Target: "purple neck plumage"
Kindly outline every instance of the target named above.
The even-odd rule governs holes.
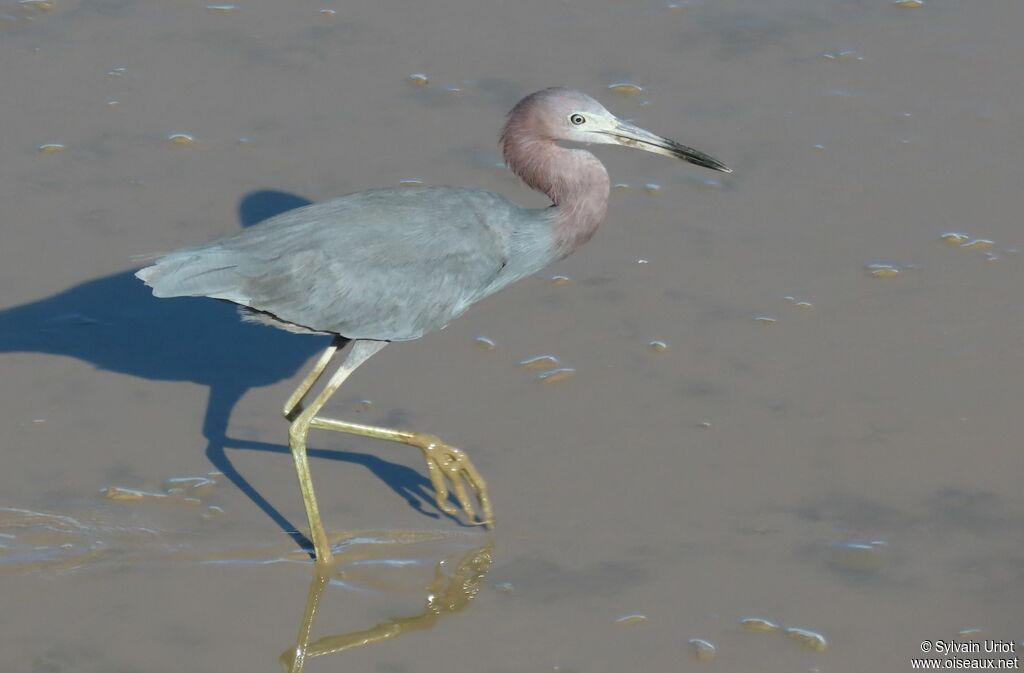
[[[529,186],[548,195],[554,204],[554,224],[556,244],[563,258],[591,239],[606,215],[610,183],[608,174],[602,163],[588,151],[562,148],[550,138],[532,128],[529,115],[517,109],[511,115],[501,137],[504,157],[509,168]]]

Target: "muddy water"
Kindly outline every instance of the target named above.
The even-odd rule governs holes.
[[[108,0],[1,1],[0,6],[0,202],[4,203],[0,252],[0,669],[16,671],[278,670],[281,653],[294,649],[309,596],[318,597],[307,671],[907,670],[923,639],[1021,638],[1024,569],[1019,422],[1024,383],[1020,175],[1024,4],[930,0],[914,10],[879,1],[479,3],[457,0],[405,4],[247,1],[232,7]],[[522,94],[554,83],[588,90],[619,114],[719,157],[737,171],[726,177],[621,148],[600,150],[615,183],[607,225],[581,253],[481,304],[441,333],[387,349],[352,377],[332,404],[335,416],[433,431],[467,450],[489,481],[499,523],[493,538],[438,514],[415,450],[321,433],[311,439],[322,510],[343,561],[319,594],[291,535],[304,518],[278,409],[323,341],[237,324],[229,307],[197,300],[156,301],[130,275],[132,256],[199,242],[305,202],[404,180],[485,187],[535,205],[543,202],[498,167],[495,137],[507,108]],[[388,641],[316,656],[377,625]]]

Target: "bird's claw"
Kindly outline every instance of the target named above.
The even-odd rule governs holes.
[[[476,469],[465,452],[457,448],[449,446],[434,436],[426,436],[417,445],[422,451],[427,464],[427,472],[435,492],[437,506],[445,513],[456,517],[459,510],[448,502],[449,486],[459,504],[472,524],[479,518],[479,523],[493,529],[494,519],[485,481]],[[478,515],[466,487],[467,483],[475,496],[481,511]]]

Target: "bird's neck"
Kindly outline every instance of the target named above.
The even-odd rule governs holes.
[[[610,182],[606,169],[594,155],[584,150],[562,148],[549,139],[526,137],[505,144],[505,159],[511,170],[529,186],[548,195],[554,204],[552,209],[555,240],[561,257],[566,256],[590,240],[606,216]]]

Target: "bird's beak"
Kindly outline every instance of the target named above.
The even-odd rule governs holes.
[[[614,129],[602,132],[610,137],[611,142],[683,160],[709,169],[732,174],[732,170],[719,161],[706,154],[650,132],[622,120],[617,120]]]

